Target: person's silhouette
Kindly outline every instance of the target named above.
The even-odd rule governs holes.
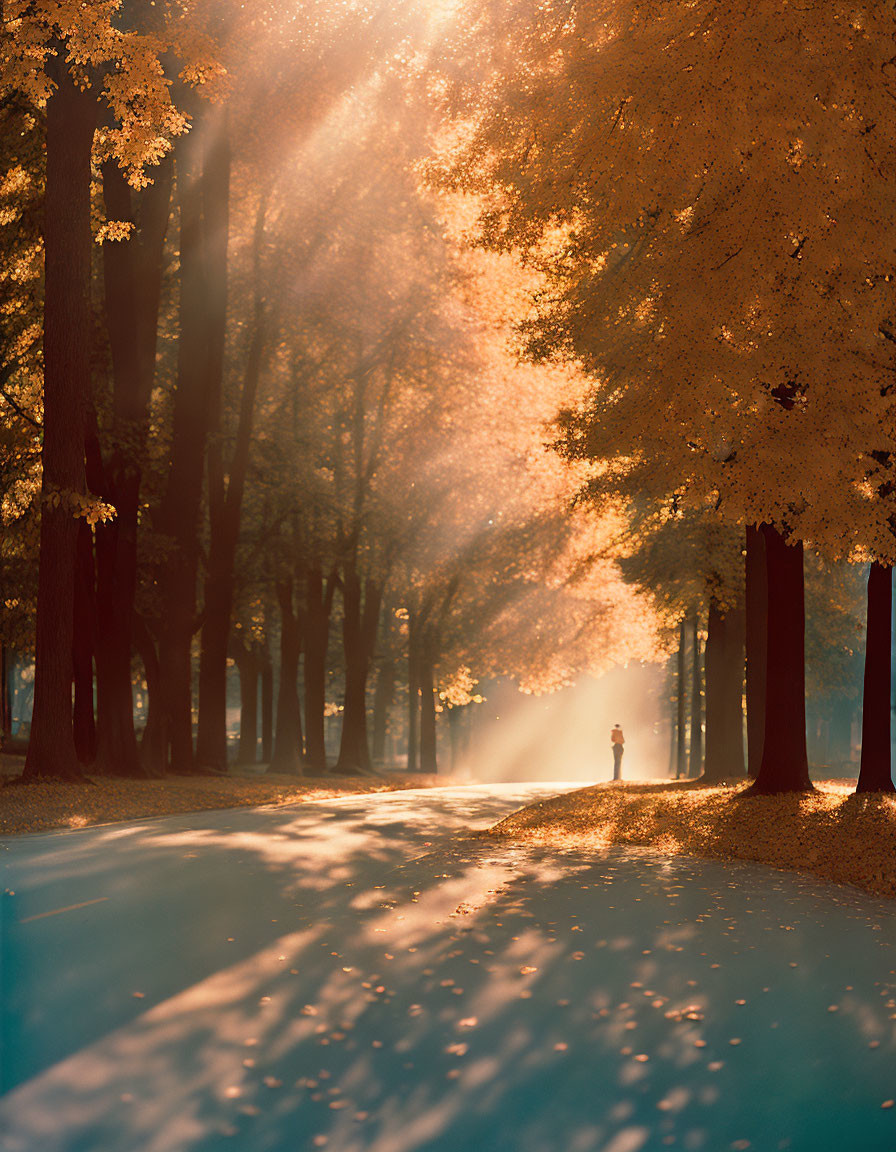
[[[616,723],[611,731],[611,742],[613,753],[614,762],[613,779],[618,780],[622,779],[621,770],[621,766],[624,749],[624,736],[620,725]]]

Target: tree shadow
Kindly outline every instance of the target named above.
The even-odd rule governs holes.
[[[841,889],[747,864],[723,864],[620,848],[586,855],[456,837],[447,846],[413,840],[408,799],[366,821],[360,811],[348,811],[331,838],[280,814],[261,838],[241,827],[145,832],[136,837],[134,851],[194,850],[212,856],[220,885],[233,877],[227,853],[242,853],[241,867],[257,867],[294,905],[258,943],[22,1084],[0,1106],[9,1152],[97,1149],[137,1152],[218,1152],[226,1148],[407,1152],[505,1151],[650,1152],[661,1149],[892,1148],[896,1115],[881,1106],[892,1093],[896,936],[892,908]]]

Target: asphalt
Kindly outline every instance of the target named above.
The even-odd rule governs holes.
[[[5,1152],[298,1152],[320,1148],[344,1152],[656,1152],[663,1148],[891,1152],[896,1145],[896,916],[890,903],[760,866],[668,857],[632,849],[591,856],[499,843],[468,834],[557,786],[498,785],[380,794],[291,807],[207,813],[12,839],[3,845],[1,1146]]]

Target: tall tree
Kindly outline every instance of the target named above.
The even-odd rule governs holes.
[[[71,698],[76,554],[78,523],[75,515],[85,490],[84,467],[85,414],[90,394],[91,266],[90,167],[97,112],[96,93],[75,79],[66,58],[70,47],[57,39],[51,69],[55,89],[47,102],[45,212],[44,394],[41,544],[36,643],[36,671],[32,733],[23,778],[54,776],[74,779],[82,775],[75,746]]]
[[[767,732],[797,757],[794,763],[766,747],[760,791],[808,788],[803,745],[804,704],[793,690],[774,697],[773,682],[778,675],[791,687],[802,679],[796,617],[801,608],[795,541],[806,539],[842,554],[843,528],[887,563],[894,559],[889,504],[869,491],[867,457],[892,425],[894,343],[886,338],[892,261],[877,242],[896,205],[892,158],[896,154],[889,58],[894,16],[876,4],[830,3],[822,11],[743,1],[723,12],[712,0],[623,5],[597,0],[577,8],[509,1],[489,7],[481,22],[500,47],[487,65],[502,71],[470,95],[471,125],[453,166],[453,183],[486,197],[481,229],[485,241],[522,252],[547,278],[528,328],[531,353],[575,359],[593,379],[592,395],[582,406],[583,442],[589,425],[616,439],[616,469],[647,459],[647,431],[655,492],[685,485],[689,499],[717,501],[718,515],[730,523],[764,522],[776,537],[768,562],[770,590],[779,565],[791,604],[780,608],[786,631],[769,655]]]
[[[873,562],[870,568],[868,580],[861,760],[857,788],[858,792],[893,793],[896,789],[893,784],[891,765],[891,724],[892,570],[889,565]]]

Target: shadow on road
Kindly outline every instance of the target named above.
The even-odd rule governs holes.
[[[194,934],[176,935],[177,908],[169,906],[169,944],[212,933],[207,952],[174,958],[177,990],[134,1009],[130,984],[124,986],[132,1017],[86,1042],[12,1092],[0,1107],[8,1151],[200,1152],[328,1149],[340,1152],[546,1152],[653,1152],[660,1149],[891,1149],[896,1143],[896,1110],[882,1107],[892,1093],[895,942],[893,911],[849,892],[753,866],[663,858],[641,850],[615,850],[598,858],[503,845],[439,833],[462,798],[426,799],[394,794],[374,805],[345,800],[324,820],[307,810],[278,811],[260,825],[148,826],[116,842],[116,866],[139,875],[143,854],[179,871],[191,895],[176,900],[203,920]],[[196,893],[231,910],[229,924],[256,924],[237,955],[220,922],[192,900]],[[73,861],[83,880],[89,875],[102,839]],[[496,817],[485,800],[465,809],[474,823]],[[107,915],[129,880],[121,875],[97,915]],[[122,924],[151,950],[150,930]],[[257,883],[233,890],[237,876],[247,871]],[[277,916],[260,895],[278,890]],[[204,974],[187,982],[191,963]],[[190,870],[205,859],[201,879]]]

